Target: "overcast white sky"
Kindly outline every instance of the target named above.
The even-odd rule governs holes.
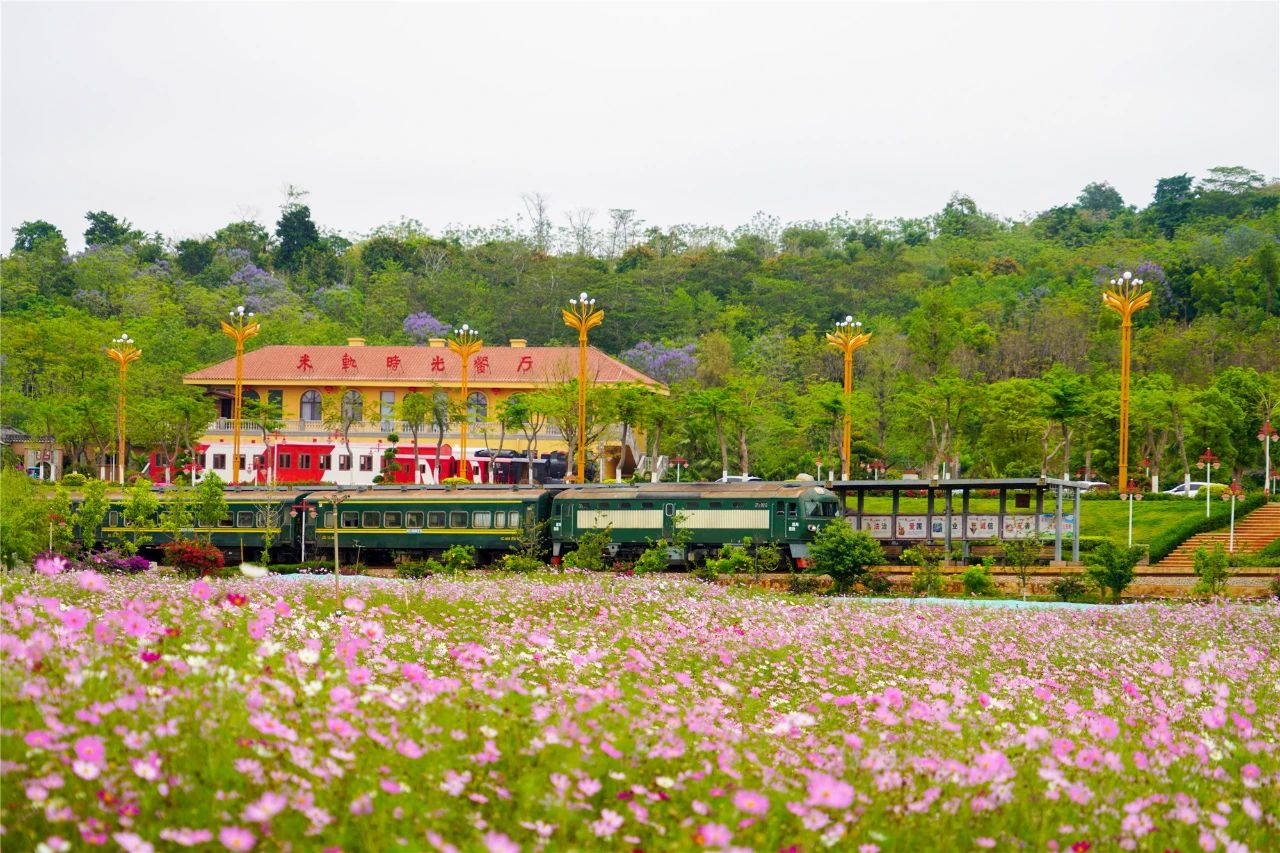
[[[352,236],[408,215],[437,231],[449,223],[490,224],[521,211],[521,193],[542,191],[558,223],[573,209],[626,207],[651,224],[700,223],[739,225],[760,209],[792,221],[835,215],[916,216],[938,211],[954,189],[968,193],[986,210],[1013,217],[1071,201],[1088,181],[1110,180],[1131,204],[1146,205],[1158,177],[1241,164],[1273,176],[1280,174],[1279,3],[785,4],[145,4],[5,3],[3,7],[0,208],[4,252],[21,220],[47,218],[80,247],[84,211],[104,209],[175,238],[206,234],[247,213],[273,228],[286,183],[305,187],[317,223]]]

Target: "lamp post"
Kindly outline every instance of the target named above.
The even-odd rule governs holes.
[[[873,473],[873,479],[878,481],[880,473],[884,472],[887,467],[884,461],[877,459],[873,459],[862,463],[863,469]]]
[[[862,322],[855,322],[849,314],[844,321],[836,324],[836,330],[826,334],[826,340],[831,345],[842,352],[843,356],[844,401],[845,409],[842,442],[842,480],[849,480],[850,464],[851,424],[852,358],[854,351],[867,344],[871,336],[870,332],[863,333],[856,331],[862,328]]]
[[[677,478],[677,483],[681,482],[681,467],[687,463],[687,459],[681,456],[675,456],[671,458],[671,463],[676,466]]]
[[[106,349],[107,355],[119,364],[120,380],[118,403],[118,418],[117,422],[118,440],[117,467],[119,476],[118,481],[123,485],[125,477],[126,420],[125,415],[126,382],[128,365],[141,357],[141,351],[127,334],[123,334],[118,338],[112,340],[114,346]]]
[[[306,529],[308,516],[313,520],[316,516],[316,510],[304,500],[290,510],[290,516],[294,518],[300,517],[302,526],[301,533],[301,562],[305,563],[306,557],[305,551],[306,545]]]
[[[1222,495],[1222,500],[1229,500],[1231,504],[1229,546],[1229,552],[1234,554],[1234,526],[1235,508],[1236,500],[1243,497],[1245,493],[1238,479],[1233,478],[1233,480]]]
[[[1133,502],[1142,500],[1143,496],[1141,487],[1134,480],[1130,480],[1127,486],[1123,487],[1119,490],[1120,498],[1128,501],[1128,546],[1133,547]]]
[[[462,475],[465,480],[470,481],[469,464],[467,458],[467,434],[469,415],[468,388],[468,363],[470,358],[482,349],[483,342],[476,330],[470,328],[466,323],[458,329],[454,329],[453,335],[448,341],[448,348],[460,357],[461,363],[461,388],[463,417],[460,428],[460,446]]]
[[[587,367],[587,343],[589,330],[602,323],[604,315],[603,309],[595,309],[595,302],[585,291],[580,293],[578,299],[570,299],[571,308],[562,310],[562,316],[566,325],[578,332],[579,342],[578,417],[577,481],[580,485],[585,482],[586,440],[586,389]]]
[[[1119,472],[1117,484],[1128,483],[1129,391],[1132,314],[1151,303],[1151,292],[1144,289],[1144,281],[1133,277],[1131,271],[1125,271],[1122,276],[1110,280],[1111,289],[1103,293],[1104,306],[1118,313],[1122,317],[1121,338],[1121,354],[1119,448]]]
[[[253,319],[254,312],[245,313],[245,306],[241,305],[229,313],[232,322],[221,321],[221,330],[236,342],[236,352],[233,409],[233,427],[232,486],[239,485],[240,459],[240,444],[242,405],[243,366],[244,344],[250,338],[258,334],[261,325]]]
[[[1264,444],[1264,493],[1269,497],[1272,493],[1271,479],[1272,475],[1270,445],[1280,439],[1280,434],[1272,425],[1268,418],[1262,426],[1257,438]]]
[[[1206,448],[1206,450],[1199,458],[1197,462],[1197,467],[1205,471],[1206,511],[1206,519],[1210,514],[1210,497],[1212,481],[1212,472],[1220,467],[1221,462],[1219,457],[1212,453],[1211,448]]]

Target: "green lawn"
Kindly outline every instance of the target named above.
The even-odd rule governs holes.
[[[1134,541],[1139,544],[1149,542],[1153,536],[1168,526],[1191,516],[1204,514],[1203,500],[1188,499],[1175,501],[1143,501],[1133,504]],[[1128,503],[1116,500],[1086,500],[1082,504],[1082,535],[1109,537],[1121,542],[1127,540]],[[865,512],[869,514],[888,514],[893,504],[888,496],[868,496],[865,501]],[[970,502],[970,512],[993,514],[999,511],[999,501],[995,498],[973,498]],[[922,514],[927,511],[927,500],[923,498],[904,498],[900,502],[899,512]],[[1054,512],[1054,499],[1047,493],[1044,508],[1045,513]],[[1029,512],[1029,509],[1015,509],[1011,496],[1007,504],[1007,512]],[[940,497],[935,503],[935,512],[941,515],[945,508]],[[960,500],[958,496],[953,501],[953,512],[960,512]],[[1074,509],[1069,499],[1064,506],[1064,512],[1069,513]],[[850,506],[857,506],[851,499]]]

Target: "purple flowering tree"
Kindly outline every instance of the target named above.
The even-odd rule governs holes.
[[[228,283],[243,293],[243,303],[247,309],[261,314],[274,307],[278,307],[292,296],[284,283],[253,263],[246,263],[229,278]]]
[[[691,343],[680,346],[671,346],[661,343],[642,341],[619,355],[622,361],[651,377],[669,385],[693,376],[696,368],[695,344]]]
[[[403,330],[420,344],[433,337],[444,337],[451,327],[447,324],[439,320],[429,313],[421,312],[408,315],[403,322]]]

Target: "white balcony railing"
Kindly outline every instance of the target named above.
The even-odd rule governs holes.
[[[351,437],[383,436],[394,433],[400,436],[402,442],[410,438],[411,432],[404,421],[393,420],[357,421],[350,430]],[[293,418],[280,421],[281,426],[276,432],[285,436],[329,436],[334,432],[332,427],[327,427],[321,422]],[[474,442],[478,446],[483,446],[485,430],[491,443],[496,443],[502,430],[492,422],[472,423],[468,427],[469,443]],[[234,426],[234,419],[217,417],[205,431],[210,434],[232,434]],[[242,419],[240,425],[242,436],[261,438],[262,432],[256,423]],[[537,434],[538,440],[563,440],[563,435],[559,429],[546,425]],[[509,447],[518,446],[526,441],[524,433],[518,430],[506,432],[505,444]],[[615,425],[607,429],[601,438],[614,443],[621,438],[621,428]],[[429,442],[435,438],[436,432],[428,428],[419,431],[419,442]],[[457,440],[461,436],[456,424],[445,432],[445,440]],[[628,430],[628,443],[634,451],[634,430]]]

